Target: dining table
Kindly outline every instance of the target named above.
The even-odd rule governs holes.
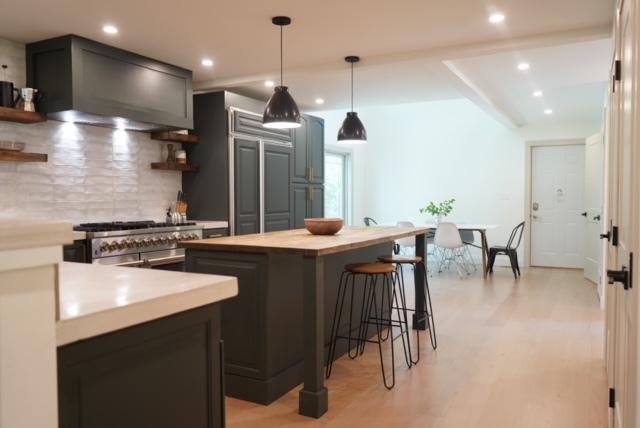
[[[481,245],[480,247],[482,255],[483,274],[483,278],[486,279],[488,275],[488,258],[489,252],[488,241],[485,233],[489,230],[495,229],[499,227],[499,225],[495,224],[452,222],[455,224],[459,231],[463,231],[478,232],[481,239]],[[424,226],[434,233],[438,226],[438,223],[428,223]]]

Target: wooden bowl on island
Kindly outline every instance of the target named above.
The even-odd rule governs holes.
[[[308,218],[304,220],[305,227],[311,234],[316,235],[333,235],[340,231],[343,226],[343,219],[337,218]]]

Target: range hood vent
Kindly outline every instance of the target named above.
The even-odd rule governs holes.
[[[74,35],[69,35],[33,43],[27,45],[27,86],[37,88],[43,95],[37,106],[39,111],[46,114],[49,119],[140,131],[154,131],[193,128],[192,95],[192,71],[184,69]]]

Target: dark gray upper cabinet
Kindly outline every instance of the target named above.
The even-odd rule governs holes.
[[[294,182],[313,183],[324,183],[324,123],[323,119],[306,115],[302,115],[301,120],[302,126],[295,129],[294,136],[294,173],[293,178]]]
[[[254,140],[236,139],[234,140],[235,149],[235,231],[237,235],[260,233],[260,157],[259,142]]]
[[[291,142],[293,138],[291,129],[275,129],[265,128],[262,123],[262,116],[257,114],[238,110],[233,111],[233,125],[232,132],[243,134],[247,134],[264,138],[277,140],[280,141]]]
[[[293,151],[291,147],[279,144],[264,143],[264,232],[284,230],[292,229],[293,217],[291,184],[291,173],[293,161]]]
[[[136,54],[73,35],[27,44],[27,85],[43,92],[43,98],[38,104],[38,109],[52,119],[145,131],[169,129],[193,129],[192,71],[164,63]]]

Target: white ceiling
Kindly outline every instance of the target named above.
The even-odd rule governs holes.
[[[180,2],[173,0],[19,0],[0,15],[0,37],[25,43],[70,33],[74,33],[194,70],[197,89],[240,88],[243,92],[266,96],[271,92],[262,85],[263,80],[278,77],[278,30],[270,22],[271,16],[285,14],[293,17],[293,25],[285,29],[285,79],[298,103],[305,109],[319,108],[312,101],[318,96],[328,100],[322,109],[343,108],[348,105],[348,68],[341,58],[354,53],[363,57],[356,74],[356,104],[367,105],[436,100],[467,96],[509,123],[519,125],[537,119],[538,106],[511,95],[530,91],[528,78],[507,73],[512,55],[532,55],[530,77],[556,91],[546,91],[556,113],[553,120],[559,120],[565,110],[584,116],[580,109],[597,97],[606,76],[598,83],[584,74],[585,67],[600,77],[604,50],[579,50],[575,63],[566,61],[563,73],[553,72],[552,62],[561,60],[581,42],[592,42],[609,36],[615,0],[405,0],[401,1],[375,0],[268,0],[188,0]],[[507,16],[506,22],[497,26],[487,23],[489,13],[499,10]],[[121,32],[115,36],[105,35],[100,28],[107,23],[115,24]],[[215,61],[213,68],[205,68],[199,63],[204,56]],[[560,45],[561,53],[543,49]],[[573,72],[580,72],[580,80],[571,78]]]

